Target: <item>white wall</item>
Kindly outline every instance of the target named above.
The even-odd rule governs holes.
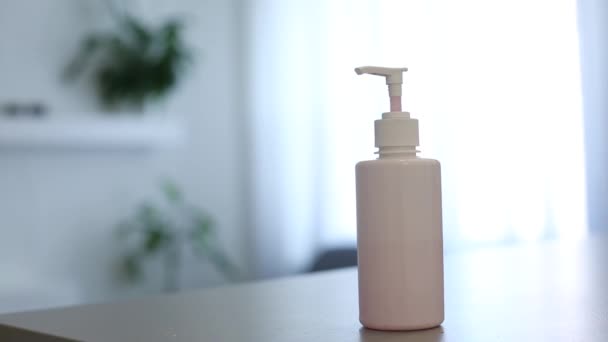
[[[237,0],[182,0],[169,2],[139,1],[138,13],[153,21],[172,13],[186,13],[188,41],[202,57],[164,108],[168,113],[184,120],[188,129],[186,143],[180,149],[145,152],[19,151],[0,149],[0,312],[4,297],[18,298],[9,291],[23,283],[36,283],[57,296],[47,302],[63,303],[106,299],[124,290],[111,277],[118,247],[114,231],[115,222],[131,213],[140,200],[155,196],[159,181],[164,175],[176,179],[191,200],[213,214],[218,222],[222,240],[234,258],[243,261],[245,211],[243,115],[238,98],[233,93],[240,85],[239,25]],[[46,1],[28,0],[0,0],[0,104],[13,100],[40,100],[47,104],[53,116],[84,115],[98,110],[92,91],[84,83],[67,85],[60,82],[61,69],[73,54],[81,37],[89,30],[107,25],[108,19],[101,1],[63,0]],[[201,283],[203,275],[189,278],[187,286]],[[210,284],[218,281],[211,275],[203,283]],[[198,265],[193,265],[191,274],[198,274]]]

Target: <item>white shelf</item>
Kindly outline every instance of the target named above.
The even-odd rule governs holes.
[[[0,148],[51,149],[109,149],[113,150],[128,149],[146,149],[166,147],[173,147],[181,144],[184,138],[183,127],[178,122],[164,118],[132,118],[100,117],[87,119],[65,119],[43,118],[39,119],[21,118],[6,118],[0,119]]]

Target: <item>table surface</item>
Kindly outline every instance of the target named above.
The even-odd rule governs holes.
[[[446,284],[446,320],[440,328],[413,332],[380,332],[362,328],[358,321],[357,286],[356,269],[333,271],[242,285],[111,303],[89,305],[33,312],[0,315],[0,341],[64,341],[69,340],[96,341],[265,341],[344,341],[372,342],[379,341],[485,341],[608,341],[608,238],[596,237],[580,242],[531,244],[518,247],[502,247],[448,255],[445,262]]]

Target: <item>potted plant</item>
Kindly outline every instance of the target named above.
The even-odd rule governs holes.
[[[93,80],[100,101],[106,108],[113,109],[124,107],[134,108],[140,112],[148,101],[162,99],[176,86],[191,58],[191,53],[183,41],[183,21],[178,18],[170,19],[158,27],[151,27],[135,17],[128,14],[119,14],[113,11],[117,26],[115,31],[91,34],[83,39],[79,51],[65,69],[66,79],[71,80],[82,74],[86,68],[91,68]]]
[[[124,244],[124,253],[120,259],[119,274],[131,282],[136,282],[144,279],[146,266],[151,263],[160,262],[160,268],[163,275],[163,288],[166,292],[179,290],[183,269],[183,256],[186,248],[190,248],[195,255],[212,264],[226,279],[232,281],[240,279],[240,272],[221,247],[217,238],[214,221],[211,216],[200,209],[188,203],[175,183],[167,181],[162,184],[162,191],[165,202],[163,206],[150,203],[145,203],[140,206],[134,215],[118,225],[118,236]]]

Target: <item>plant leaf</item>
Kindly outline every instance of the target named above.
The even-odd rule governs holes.
[[[63,75],[64,80],[70,81],[73,80],[82,73],[87,64],[91,59],[93,55],[99,48],[103,42],[103,37],[98,35],[92,35],[82,40],[80,45],[80,49],[76,56],[67,64],[64,70]]]
[[[139,255],[134,254],[130,254],[125,256],[122,262],[122,270],[121,268],[122,273],[129,282],[135,282],[141,279],[143,276],[141,265],[141,261],[138,256]]]
[[[234,263],[230,259],[223,251],[214,244],[208,251],[206,254],[206,256],[215,268],[227,279],[233,281],[239,280],[241,277],[241,273]]]
[[[170,235],[166,230],[162,229],[154,229],[150,230],[147,230],[146,233],[143,246],[143,250],[144,254],[148,255],[153,254],[158,252],[169,244],[172,239]]]
[[[132,16],[125,16],[123,23],[125,30],[130,36],[136,46],[143,50],[148,50],[147,49],[152,39],[152,35],[147,27],[140,21],[136,18]],[[140,52],[146,52],[142,51]]]
[[[162,185],[162,190],[164,194],[166,199],[170,202],[174,203],[181,202],[182,200],[182,193],[178,185],[174,182],[170,180],[165,180]]]

